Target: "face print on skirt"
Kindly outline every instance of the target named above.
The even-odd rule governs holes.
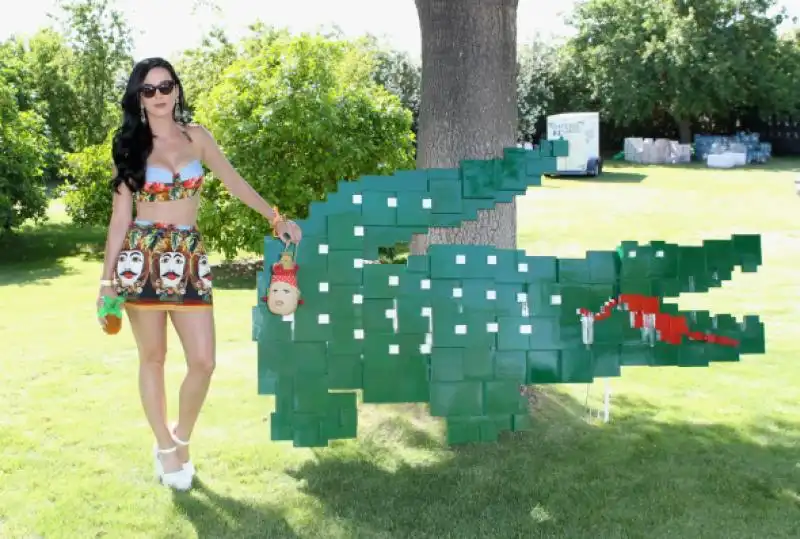
[[[141,294],[149,273],[149,262],[147,252],[140,249],[124,249],[119,253],[116,267],[116,271],[118,283],[117,288],[117,293],[134,294]]]

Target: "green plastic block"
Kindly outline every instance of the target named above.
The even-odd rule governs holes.
[[[257,373],[257,393],[260,395],[274,395],[277,387],[277,381],[279,377],[279,373],[270,365],[267,357],[260,355],[258,356]]]
[[[418,274],[425,276],[430,275],[429,257],[426,255],[410,255],[407,259],[406,265],[408,273]]]
[[[561,381],[560,376],[560,362],[558,350],[552,350],[542,350],[528,351],[526,354],[526,385],[535,384],[541,384],[558,383]]]
[[[328,237],[337,240],[330,243],[330,249],[332,252],[339,251],[356,251],[363,252],[365,231],[363,216],[359,213],[352,212],[328,216]]]
[[[326,202],[322,201],[315,201],[310,204],[309,211],[309,216],[303,221],[303,230],[304,236],[325,235],[327,230],[327,223]]]
[[[303,309],[301,306],[294,314],[294,340],[297,342],[319,342],[323,343],[332,339],[333,333],[330,314],[325,312],[320,312],[310,309]]]
[[[293,340],[291,319],[287,317],[276,316],[271,314],[267,315],[266,307],[259,307],[264,314],[261,318],[261,325],[259,329],[259,342],[270,342],[276,344],[290,342]]]
[[[251,335],[251,341],[258,341],[262,332],[262,328],[266,314],[266,309],[261,305],[252,308],[251,315],[251,322],[252,326]]]
[[[521,395],[519,391],[520,383],[514,380],[497,380],[484,383],[484,401],[485,413],[490,414],[509,414],[523,412],[525,411],[525,400]]]
[[[630,343],[623,343],[620,347],[620,364],[623,366],[644,366],[655,365],[654,348],[648,343],[643,342],[639,343]]]
[[[641,332],[631,328],[630,314],[616,309],[611,312],[610,318],[595,321],[593,328],[593,345],[620,345],[628,339],[633,338],[641,341]]]
[[[362,284],[363,280],[363,270],[364,266],[363,251],[351,250],[352,251],[342,250],[331,251],[328,255],[328,263],[329,269],[327,275],[331,284]],[[299,274],[303,272],[305,268],[301,268]]]
[[[395,172],[393,176],[394,184],[397,192],[427,192],[429,189],[428,172],[425,170],[401,170]]]
[[[446,245],[438,244],[429,246],[428,253],[430,260],[430,274],[433,279],[491,279],[498,264],[498,258],[493,247],[474,245]]]
[[[367,333],[371,334],[375,333],[380,334],[385,334],[394,333],[394,301],[391,299],[369,299],[365,298],[363,302],[364,322],[364,329]]]
[[[495,354],[490,348],[477,346],[468,348],[463,351],[462,361],[464,376],[466,380],[481,380],[485,381],[493,379],[496,375],[495,358]]]
[[[452,418],[447,423],[446,435],[448,444],[453,445],[461,445],[481,441],[481,434],[480,423],[470,418]]]
[[[466,379],[464,368],[464,348],[451,348],[433,347],[430,358],[431,382],[449,382],[462,381]]]
[[[299,287],[303,293],[309,292],[317,287],[318,282],[327,281],[327,277],[329,270],[329,256],[330,248],[329,241],[326,237],[320,236],[304,237],[302,242],[302,246],[298,249],[296,261],[302,270],[297,273]],[[279,253],[274,256],[266,259],[271,262],[269,266],[270,272],[267,276],[267,284],[271,276],[271,265],[279,261]]]
[[[540,159],[534,160],[529,160],[526,164],[526,172],[529,178],[539,178],[539,181],[534,185],[540,185],[540,179],[541,175],[554,172],[557,170],[557,162],[555,157],[544,156]]]
[[[395,312],[397,324],[396,333],[403,335],[414,334],[421,335],[430,331],[430,316],[426,316],[427,309],[428,305],[423,301],[416,301],[412,299],[402,298],[397,301]]]
[[[326,207],[324,212],[328,219],[329,224],[331,216],[350,214],[361,214],[362,210],[361,204],[358,200],[361,195],[357,191],[359,187],[355,184],[350,184],[339,184],[342,185],[348,185],[349,188],[342,189],[327,196]]]
[[[483,382],[477,381],[460,381],[458,382],[434,382],[430,384],[430,412],[433,417],[461,416],[474,416],[483,414]]]
[[[621,376],[621,344],[591,344],[591,350],[593,357],[593,376],[602,378],[617,377]]]
[[[465,199],[476,198],[492,198],[496,197],[499,186],[499,160],[466,160],[461,162],[461,175],[462,195]]]
[[[425,233],[432,222],[431,218],[433,205],[433,197],[427,192],[402,191],[397,193],[397,201],[396,224],[401,227],[416,227],[420,233]]]
[[[432,212],[431,219],[431,227],[450,228],[458,227],[462,221],[475,219],[475,213],[468,215],[469,213],[465,207],[460,213],[446,213]]]
[[[293,412],[301,414],[324,414],[329,404],[328,400],[327,381],[325,377],[317,377],[313,376],[305,378],[296,378],[296,381],[302,380],[302,383],[295,383],[294,391]]]
[[[553,140],[551,142],[551,149],[553,157],[567,157],[569,154],[569,148],[568,141],[562,138],[561,139]]]
[[[271,439],[277,441],[290,441],[294,439],[294,422],[291,414],[285,413],[272,412],[270,415],[270,423]]]
[[[543,282],[554,283],[558,281],[558,258],[550,256],[527,256],[523,252],[517,260],[516,269],[518,274],[523,278],[523,282],[528,283],[539,283]]]
[[[285,375],[279,377],[275,385],[275,391],[274,395],[275,401],[275,409],[278,413],[290,415],[294,413],[295,378]]]
[[[495,283],[492,288],[486,292],[491,293],[496,298],[494,311],[498,317],[505,316],[520,316],[526,313],[525,306],[528,299],[525,285],[521,284],[513,284]]]
[[[357,434],[357,401],[356,394],[351,392],[345,393],[336,393],[328,395],[328,407],[326,416],[322,422],[322,437],[327,440],[355,438]]]
[[[400,356],[370,352],[365,354],[364,361],[364,385],[363,402],[368,403],[403,403],[424,402],[428,400],[430,383],[428,377],[428,365],[425,357],[418,352],[413,352]]]
[[[526,413],[522,414],[515,414],[511,416],[511,430],[517,432],[530,430],[532,427],[532,423],[531,416]]]
[[[512,196],[520,195],[525,193],[529,185],[525,164],[525,154],[521,153],[517,154],[505,151],[503,160],[499,162],[498,170],[499,176],[497,184],[501,192],[499,195],[504,195],[503,190]]]
[[[369,264],[364,267],[363,273],[364,279],[364,284],[363,289],[365,298],[381,298],[392,299],[398,295],[401,280],[404,276],[403,266],[396,264]]]
[[[704,351],[703,346],[695,347],[696,343],[688,343],[687,346],[680,348],[666,344],[662,342],[655,342],[652,348],[652,366],[691,366],[693,363],[697,365],[707,366],[707,362],[702,359]],[[687,351],[694,346],[694,352]]]
[[[742,272],[749,273],[756,272],[758,268],[763,262],[762,257],[760,236],[756,235],[734,235],[732,239],[738,258],[737,265],[741,268]]]
[[[316,414],[295,414],[293,418],[294,428],[293,446],[298,447],[323,447],[327,445],[328,441],[323,434],[322,421],[320,415]]]
[[[742,325],[741,342],[741,354],[761,354],[765,353],[765,330],[764,325],[760,320],[758,316],[749,315],[744,317]]]
[[[440,169],[436,170],[431,170],[429,175],[430,191],[432,202],[432,214],[451,214],[459,218],[462,211],[462,192],[460,176],[458,169]]]
[[[498,350],[494,356],[494,378],[497,380],[506,380],[514,383],[518,386],[524,384],[526,380],[527,369],[526,350],[520,350],[513,351],[509,350]]]
[[[706,292],[715,284],[711,279],[711,273],[708,266],[705,250],[700,246],[684,246],[679,248],[679,264],[678,268],[682,292]]]
[[[727,281],[731,279],[733,275],[733,270],[737,263],[737,259],[735,247],[733,241],[713,239],[715,240],[703,240],[703,248],[706,254],[708,269],[714,274],[712,278],[720,285],[723,281]]]
[[[560,283],[578,284],[606,284],[611,285],[616,282],[620,266],[620,260],[618,254],[613,252],[589,251],[585,259],[559,259],[558,264],[558,279]]]
[[[527,317],[517,316],[519,317],[498,317],[498,346],[499,350],[508,351],[514,350],[525,351],[531,349],[531,337],[534,332],[532,319]]]
[[[363,386],[363,362],[360,354],[352,353],[345,353],[343,354],[330,354],[327,358],[327,365],[328,369],[327,376],[328,389],[336,390],[359,389]]]
[[[450,348],[434,347],[430,356],[431,364],[431,382],[444,382],[492,380],[494,378],[493,357],[491,350],[484,348],[469,349],[465,348]]]
[[[328,356],[331,357],[341,355],[354,355],[360,357],[364,349],[363,328],[359,328],[354,324],[353,328],[349,330],[335,333],[333,339],[327,343],[328,347]]]
[[[571,347],[560,350],[560,382],[565,383],[591,383],[593,380],[594,362],[595,363],[592,351],[584,347]]]
[[[371,192],[367,191],[362,194],[362,224],[365,226],[397,226],[398,202],[397,192]]]

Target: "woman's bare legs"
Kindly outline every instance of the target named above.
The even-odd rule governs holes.
[[[166,404],[164,370],[167,343],[166,334],[166,313],[162,311],[152,311],[129,308],[127,313],[132,332],[136,341],[140,359],[139,374],[139,386],[141,401],[146,416],[160,449],[167,449],[175,446],[166,421]],[[176,452],[160,455],[165,473],[175,472],[182,468],[182,463]]]
[[[179,440],[189,441],[208,392],[211,377],[215,368],[215,327],[213,309],[205,309],[197,311],[171,311],[172,321],[183,347],[187,363],[187,373],[181,386],[179,398],[179,416],[175,435]],[[190,461],[188,447],[179,445],[178,454],[183,463]]]

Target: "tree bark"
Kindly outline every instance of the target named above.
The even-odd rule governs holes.
[[[516,96],[517,46],[517,0],[415,0],[420,22],[422,46],[422,81],[417,154],[417,168],[456,168],[462,159],[485,159],[501,156],[503,148],[516,144],[517,109]],[[516,204],[497,204],[494,210],[480,211],[476,221],[463,223],[460,228],[432,228],[427,235],[415,235],[411,243],[411,253],[422,255],[430,244],[483,244],[505,249],[516,249]]]

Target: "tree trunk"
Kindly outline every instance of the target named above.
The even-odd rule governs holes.
[[[677,119],[676,121],[678,125],[680,143],[685,144],[691,144],[692,140],[692,128],[690,120],[681,119]]]
[[[415,0],[420,22],[422,46],[422,82],[417,155],[417,168],[456,168],[462,159],[483,159],[501,156],[503,148],[516,144],[517,110],[516,96],[517,8],[518,0]],[[483,244],[505,249],[516,249],[516,204],[497,204],[495,210],[481,211],[476,221],[462,224],[461,228],[432,228],[427,236],[417,235],[412,239],[411,250],[413,254],[423,254],[429,244]]]

